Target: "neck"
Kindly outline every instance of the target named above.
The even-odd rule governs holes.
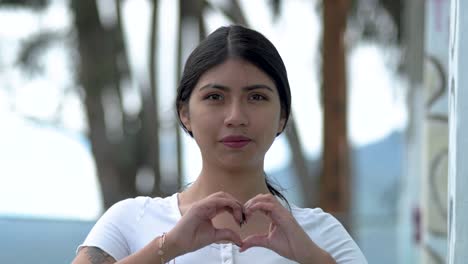
[[[269,191],[265,181],[265,177],[263,167],[247,169],[229,170],[213,167],[204,166],[197,180],[184,192],[187,199],[186,201],[195,202],[217,192],[222,191],[226,192],[234,196],[239,202],[243,204],[251,198],[260,193],[268,193]]]

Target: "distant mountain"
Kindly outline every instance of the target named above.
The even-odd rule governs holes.
[[[373,215],[377,214],[392,215],[396,214],[396,209],[398,197],[400,179],[403,173],[404,145],[404,134],[399,132],[395,132],[379,142],[360,148],[354,150],[352,155],[353,173],[353,202],[356,215]]]

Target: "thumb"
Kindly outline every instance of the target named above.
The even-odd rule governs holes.
[[[227,229],[215,229],[215,242],[225,240],[233,242],[235,244],[240,247],[242,246],[242,241],[239,235],[230,229],[225,228]]]
[[[252,247],[258,246],[261,247],[269,248],[269,244],[268,235],[264,234],[265,235],[252,235],[243,240],[242,245],[242,246],[239,251],[242,252],[243,252]]]

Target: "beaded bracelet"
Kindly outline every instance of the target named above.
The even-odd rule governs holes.
[[[165,243],[166,233],[165,231],[161,237],[160,236],[159,243],[159,247],[158,254],[160,257],[161,264],[164,264],[165,263],[164,258],[164,254],[163,247]]]

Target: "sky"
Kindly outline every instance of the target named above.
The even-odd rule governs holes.
[[[12,24],[16,27],[0,27],[0,78],[3,84],[0,90],[0,119],[3,128],[0,137],[0,199],[0,215],[34,215],[38,217],[60,217],[77,219],[94,219],[100,215],[102,208],[96,201],[101,199],[90,147],[85,136],[86,118],[70,73],[72,66],[64,44],[55,44],[43,54],[41,61],[45,66],[45,72],[39,76],[30,78],[13,65],[14,55],[20,48],[20,41],[44,28],[64,32],[73,24],[65,1],[56,1],[41,16],[25,11],[0,11],[0,25]],[[274,22],[265,1],[244,1],[242,3],[249,24],[272,41],[278,49],[286,65],[293,98],[293,116],[297,123],[303,148],[309,158],[316,158],[320,155],[322,144],[322,114],[319,101],[319,85],[320,61],[319,44],[321,31],[320,20],[311,1],[287,1],[280,17]],[[370,42],[359,42],[350,48],[348,58],[349,102],[349,137],[352,144],[359,147],[382,139],[394,131],[404,129],[407,120],[404,91],[405,83],[388,69],[397,62],[398,52],[390,47],[382,47]],[[162,0],[159,32],[165,36],[158,45],[160,55],[158,80],[160,87],[164,87],[159,98],[161,120],[168,120],[169,113],[173,114],[172,105],[176,84],[175,77],[164,72],[174,68],[177,10],[176,1]],[[151,6],[149,0],[124,1],[123,17],[129,57],[133,75],[147,79],[148,52],[148,39]],[[291,158],[285,137],[280,136],[267,154],[265,166],[267,172],[285,167]],[[200,169],[200,154],[193,140],[184,136],[185,177],[188,182],[196,178]],[[136,83],[129,83],[124,86],[126,111],[137,111],[140,106]],[[99,0],[100,19],[104,25],[115,22],[111,0]],[[214,11],[206,12],[206,25],[209,31],[227,23],[226,18]],[[56,121],[60,126],[44,126],[23,117],[46,118],[59,113]],[[193,47],[185,44],[183,48],[186,56]]]

